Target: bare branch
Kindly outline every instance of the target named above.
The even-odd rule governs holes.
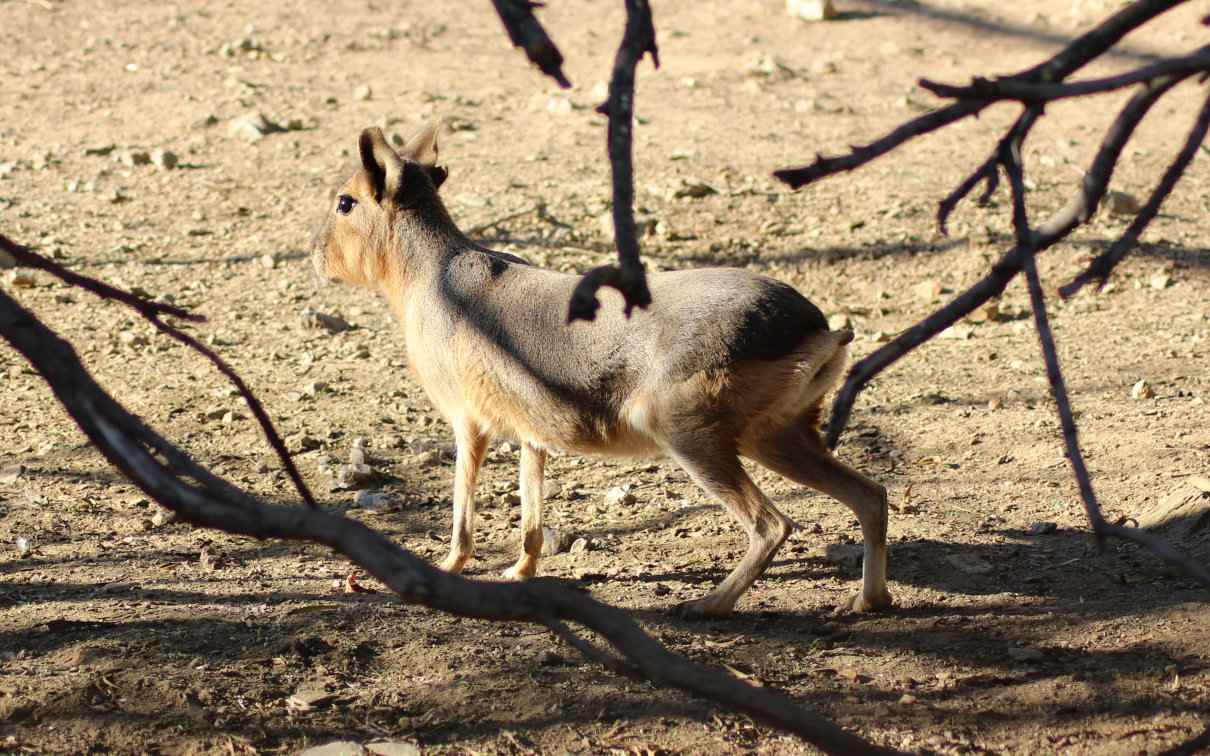
[[[24,265],[44,270],[66,282],[90,292],[102,298],[123,303],[135,310],[163,333],[206,357],[235,387],[255,417],[270,445],[274,450],[303,501],[310,507],[318,507],[317,503],[293,461],[285,445],[261,403],[242,379],[219,355],[185,332],[163,321],[160,316],[167,315],[193,322],[205,322],[204,317],[174,306],[152,302],[94,279],[69,270],[0,234],[0,247]]]
[[[533,13],[534,8],[542,7],[541,3],[524,0],[492,0],[497,12],[514,46],[523,48],[531,62],[535,64],[545,74],[553,79],[563,88],[569,88],[571,83],[562,72],[563,56]]]
[[[1100,528],[1100,535],[1109,536],[1139,544],[1164,561],[1182,570],[1205,586],[1210,587],[1210,572],[1204,563],[1194,558],[1165,539],[1136,527],[1128,527],[1107,522],[1103,522]]]
[[[122,290],[100,281],[74,272],[44,257],[0,234],[0,249],[12,256],[17,262],[24,266],[43,270],[68,284],[85,290],[103,299],[120,302],[135,310],[148,320],[163,315],[168,315],[192,322],[205,322],[205,317],[172,305],[155,302]]]
[[[608,100],[597,109],[608,117],[608,151],[612,172],[612,216],[620,266],[603,266],[592,270],[578,283],[569,304],[568,323],[578,319],[593,320],[599,305],[595,294],[603,284],[617,288],[625,297],[625,311],[628,317],[633,307],[645,308],[652,302],[640,256],[633,210],[634,190],[632,143],[635,72],[644,55],[650,53],[654,66],[659,67],[658,50],[650,7],[647,0],[626,0],[627,22],[623,38],[616,55],[610,83]]]
[[[41,374],[70,415],[104,456],[153,499],[193,524],[257,538],[280,538],[313,542],[331,547],[383,582],[406,601],[463,616],[484,619],[533,622],[555,627],[570,620],[601,634],[646,680],[692,693],[748,714],[768,725],[799,735],[829,753],[891,753],[802,708],[780,692],[750,685],[717,668],[700,665],[675,654],[644,632],[626,612],[549,582],[491,583],[469,580],[437,570],[362,523],[322,509],[272,505],[259,500],[211,474],[121,406],[95,383],[70,345],[0,291],[0,332]]]
[[[1074,40],[1060,52],[1044,62],[1005,79],[1044,83],[1061,81],[1110,48],[1129,32],[1157,16],[1181,4],[1187,0],[1141,0],[1128,5],[1093,29]],[[962,100],[907,122],[876,141],[864,146],[852,148],[847,155],[829,158],[818,157],[814,163],[803,167],[777,170],[772,175],[796,189],[828,176],[860,167],[915,137],[930,133],[969,116],[977,115],[991,103],[979,100]]]
[[[1025,270],[1034,316],[1048,377],[1061,425],[1066,455],[1071,465],[1085,510],[1098,545],[1103,545],[1105,537],[1110,536],[1140,544],[1166,562],[1182,569],[1205,586],[1210,587],[1210,571],[1205,566],[1163,538],[1139,529],[1111,524],[1105,521],[1093,489],[1090,477],[1079,446],[1078,434],[1047,313],[1043,292],[1034,258],[1028,255],[1025,261]]]
[[[1160,208],[1196,155],[1210,128],[1210,96],[1208,96],[1182,149],[1170,165],[1146,203],[1119,239],[1107,250],[1095,258],[1081,274],[1058,290],[1063,298],[1071,297],[1090,282],[1097,281],[1103,286],[1118,263],[1132,250],[1141,234],[1156,216]]]
[[[888,367],[992,298],[1001,294],[1013,277],[1022,270],[1027,250],[1018,244],[1000,258],[989,273],[949,303],[909,328],[887,344],[853,365],[834,403],[828,427],[827,444],[834,449],[845,427],[857,396],[867,383]],[[1140,121],[1154,104],[1181,79],[1169,77],[1147,84],[1127,102],[1109,129],[1098,152],[1084,177],[1080,190],[1071,201],[1034,230],[1034,252],[1043,251],[1064,238],[1079,225],[1090,218],[1104,195],[1121,151]],[[1026,125],[1027,110],[1015,123],[1009,135]]]
[[[986,79],[978,76],[967,86],[954,86],[921,79],[919,83],[921,87],[940,97],[964,100],[983,100],[989,103],[1004,100],[1018,100],[1028,103],[1046,102],[1113,91],[1169,75],[1189,75],[1210,70],[1210,45],[1186,56],[1165,59],[1120,75],[1066,84],[1030,82],[1011,78]]]
[[[947,224],[948,218],[957,206],[981,181],[986,182],[986,187],[984,193],[979,200],[979,204],[986,204],[994,193],[998,180],[998,171],[999,161],[998,156],[992,155],[972,173],[956,188],[939,203],[936,220],[941,235],[948,235]]]
[[[940,233],[947,234],[946,225],[948,217],[964,197],[981,181],[987,181],[984,193],[979,200],[980,204],[986,203],[994,192],[998,184],[999,167],[1003,161],[1002,151],[1007,140],[1015,138],[1022,141],[1031,129],[1034,123],[1041,114],[1041,110],[1036,108],[1027,108],[1021,114],[997,149],[966,179],[949,195],[939,203],[937,219]]]
[[[792,188],[797,189],[823,178],[858,168],[889,152],[912,139],[935,131],[979,112],[987,106],[983,102],[970,101],[953,104],[941,109],[925,114],[903,124],[881,138],[868,144],[851,148],[847,154],[834,157],[817,156],[814,162],[806,166],[775,170],[772,175]]]

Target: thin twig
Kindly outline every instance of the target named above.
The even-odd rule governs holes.
[[[957,187],[939,203],[936,220],[941,235],[948,235],[947,222],[949,217],[960,202],[981,182],[986,182],[987,186],[980,200],[980,204],[986,204],[993,193],[998,180],[998,157],[993,155],[988,158]]]
[[[1003,141],[1000,148],[995,151],[966,179],[949,195],[939,203],[937,221],[940,231],[943,235],[947,234],[946,224],[949,216],[965,196],[981,181],[986,181],[986,188],[978,203],[983,204],[989,201],[998,184],[999,167],[1002,161],[1000,152],[1003,148]],[[1037,108],[1026,108],[1010,128],[1006,139],[1016,138],[1022,141],[1042,112]]]
[[[645,308],[652,302],[640,256],[633,210],[634,188],[632,149],[635,73],[638,64],[646,54],[650,54],[655,68],[659,67],[658,50],[650,6],[647,0],[626,0],[627,20],[624,35],[616,55],[609,87],[609,99],[597,109],[608,117],[608,151],[612,174],[612,217],[620,266],[602,266],[589,271],[575,287],[568,309],[568,324],[578,319],[593,321],[600,304],[596,295],[601,286],[610,286],[618,289],[625,298],[625,312],[628,317],[633,307]]]
[[[1063,375],[1058,360],[1057,352],[1046,309],[1045,301],[1034,256],[1026,255],[1025,271],[1036,328],[1042,350],[1048,378],[1060,421],[1066,454],[1072,468],[1083,505],[1099,545],[1103,542],[1105,524],[1079,444],[1078,435]]]
[[[829,753],[891,753],[806,710],[778,691],[753,686],[718,668],[699,664],[673,653],[643,630],[626,612],[550,582],[501,583],[473,581],[438,570],[360,522],[321,509],[270,505],[215,477],[115,401],[90,377],[71,346],[0,290],[0,333],[44,378],[78,426],[109,461],[150,497],[195,525],[258,538],[278,538],[315,542],[341,553],[407,601],[465,617],[539,623],[576,622],[599,634],[646,679],[658,685],[677,688],[745,713],[769,725],[799,735]]]
[[[540,202],[532,206],[491,220],[477,225],[470,228],[465,231],[466,236],[474,236],[487,230],[501,225],[515,219],[520,218],[535,212],[541,212],[545,204]]]
[[[919,83],[921,87],[942,98],[981,100],[989,102],[1004,100],[1018,100],[1028,103],[1047,102],[1114,91],[1165,76],[1176,74],[1189,75],[1210,70],[1210,45],[1186,56],[1168,58],[1120,75],[1071,83],[1043,83],[1017,80],[1010,77],[994,79],[975,78],[969,86],[946,85],[921,78]]]
[[[492,0],[497,12],[514,46],[523,48],[531,62],[538,66],[541,71],[552,78],[563,88],[569,88],[571,83],[562,72],[563,56],[533,13],[534,8],[542,7],[541,3],[524,0]]]
[[[1103,287],[1115,267],[1132,250],[1141,234],[1156,216],[1160,208],[1196,155],[1210,130],[1210,96],[1208,96],[1202,107],[1182,149],[1169,166],[1148,200],[1119,239],[1107,250],[1098,256],[1073,280],[1059,289],[1060,295],[1065,298],[1072,296],[1089,283],[1096,281]]]
[[[3,234],[0,234],[0,249],[12,256],[22,266],[44,270],[68,284],[85,290],[103,299],[120,302],[137,311],[144,317],[149,319],[163,315],[167,315],[191,322],[205,322],[205,317],[172,305],[155,302],[70,270],[57,263],[34,252],[28,248],[15,242]]]
[[[261,403],[242,379],[219,355],[185,332],[163,321],[161,316],[166,315],[193,322],[205,322],[205,317],[171,305],[153,302],[86,276],[73,272],[0,234],[0,248],[24,265],[44,270],[69,284],[83,289],[103,299],[116,301],[129,306],[154,325],[158,330],[206,357],[235,387],[255,417],[270,445],[274,450],[303,501],[311,508],[318,504],[293,461],[285,445]]]
[[[564,623],[555,619],[551,619],[544,622],[547,628],[558,637],[581,653],[585,657],[598,663],[618,675],[632,679],[641,680],[647,679],[639,671],[632,666],[605,652],[592,643],[578,636]]]

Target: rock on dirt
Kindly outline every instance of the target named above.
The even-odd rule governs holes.
[[[166,170],[171,170],[176,168],[179,163],[179,158],[176,153],[166,149],[156,149],[151,153],[150,160],[152,164],[161,169]]]
[[[671,192],[672,199],[698,199],[717,194],[720,192],[715,187],[699,179],[689,178],[681,178]]]
[[[334,695],[328,692],[321,686],[302,686],[286,700],[287,707],[295,711],[310,711],[328,705],[334,699]]]
[[[356,490],[368,487],[377,477],[371,466],[367,464],[349,464],[341,466],[336,470],[332,487],[336,490]]]
[[[299,756],[362,756],[366,753],[366,749],[358,743],[351,741],[334,741],[323,745],[312,747],[299,752]]]
[[[399,741],[379,741],[365,744],[365,751],[376,756],[420,756],[421,752],[418,746],[411,743]]]
[[[256,142],[271,134],[287,130],[278,124],[271,121],[264,115],[258,112],[250,112],[231,120],[228,126],[228,135],[250,143]]]
[[[808,21],[819,21],[833,19],[839,15],[831,0],[786,0],[786,10],[789,15]]]
[[[136,167],[150,164],[152,160],[150,153],[142,150],[125,150],[115,155],[115,160],[123,165],[130,167]]]
[[[1210,528],[1210,477],[1194,476],[1184,481],[1168,492],[1156,506],[1139,516],[1138,527],[1150,530],[1162,530],[1177,538],[1186,539]]]
[[[1149,383],[1145,379],[1141,379],[1132,386],[1130,393],[1131,398],[1137,400],[1150,399],[1155,397],[1155,392]]]
[[[37,284],[37,279],[34,274],[26,271],[17,270],[13,270],[4,278],[8,283],[15,288],[34,288]]]
[[[552,556],[566,552],[570,549],[577,540],[575,534],[567,531],[551,527],[542,527],[543,543],[541,552],[543,556]]]
[[[633,493],[631,493],[631,486],[628,484],[621,486],[614,486],[607,491],[604,497],[604,503],[608,506],[612,507],[619,506],[631,506],[635,504],[637,500]]]
[[[442,460],[442,456],[440,450],[428,450],[409,456],[403,460],[403,466],[408,467],[422,468],[433,466],[440,464]]]
[[[1131,217],[1137,214],[1141,209],[1141,204],[1135,196],[1126,192],[1116,191],[1110,191],[1105,195],[1104,206],[1109,213],[1114,216],[1125,217]]]
[[[318,311],[307,306],[300,312],[300,317],[303,327],[315,330],[325,330],[332,334],[340,333],[352,329],[352,325],[338,314],[329,314]]]
[[[393,501],[391,496],[385,492],[364,490],[358,492],[355,497],[353,504],[355,508],[364,509],[373,512],[379,512],[384,511],[390,508]]]

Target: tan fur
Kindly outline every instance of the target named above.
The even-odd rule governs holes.
[[[506,577],[521,579],[536,575],[542,542],[541,493],[547,450],[619,455],[664,455],[679,463],[704,490],[718,498],[749,535],[749,550],[734,571],[704,598],[681,606],[690,617],[726,614],[769,563],[794,526],[749,479],[738,458],[742,455],[839,500],[856,512],[866,541],[863,589],[847,605],[862,612],[891,605],[886,586],[886,489],[832,458],[817,431],[822,399],[843,373],[850,333],[830,331],[818,310],[786,285],[741,271],[717,269],[651,274],[652,306],[627,319],[611,293],[595,323],[564,324],[565,311],[577,278],[535,268],[512,256],[477,247],[455,227],[436,191],[447,173],[437,166],[436,130],[431,127],[396,154],[377,129],[366,130],[358,141],[363,167],[340,186],[314,245],[315,270],[323,277],[378,288],[402,323],[410,370],[454,429],[457,446],[452,547],[442,567],[457,573],[473,555],[474,487],[490,438],[509,437],[521,442],[522,550]]]

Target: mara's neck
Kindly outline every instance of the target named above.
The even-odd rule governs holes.
[[[462,252],[481,249],[458,228],[439,198],[434,197],[424,201],[422,205],[399,212],[391,230],[392,237],[386,240],[386,252],[379,288],[389,301],[393,309],[400,309],[415,295],[416,290],[430,288],[436,284],[452,259]]]

